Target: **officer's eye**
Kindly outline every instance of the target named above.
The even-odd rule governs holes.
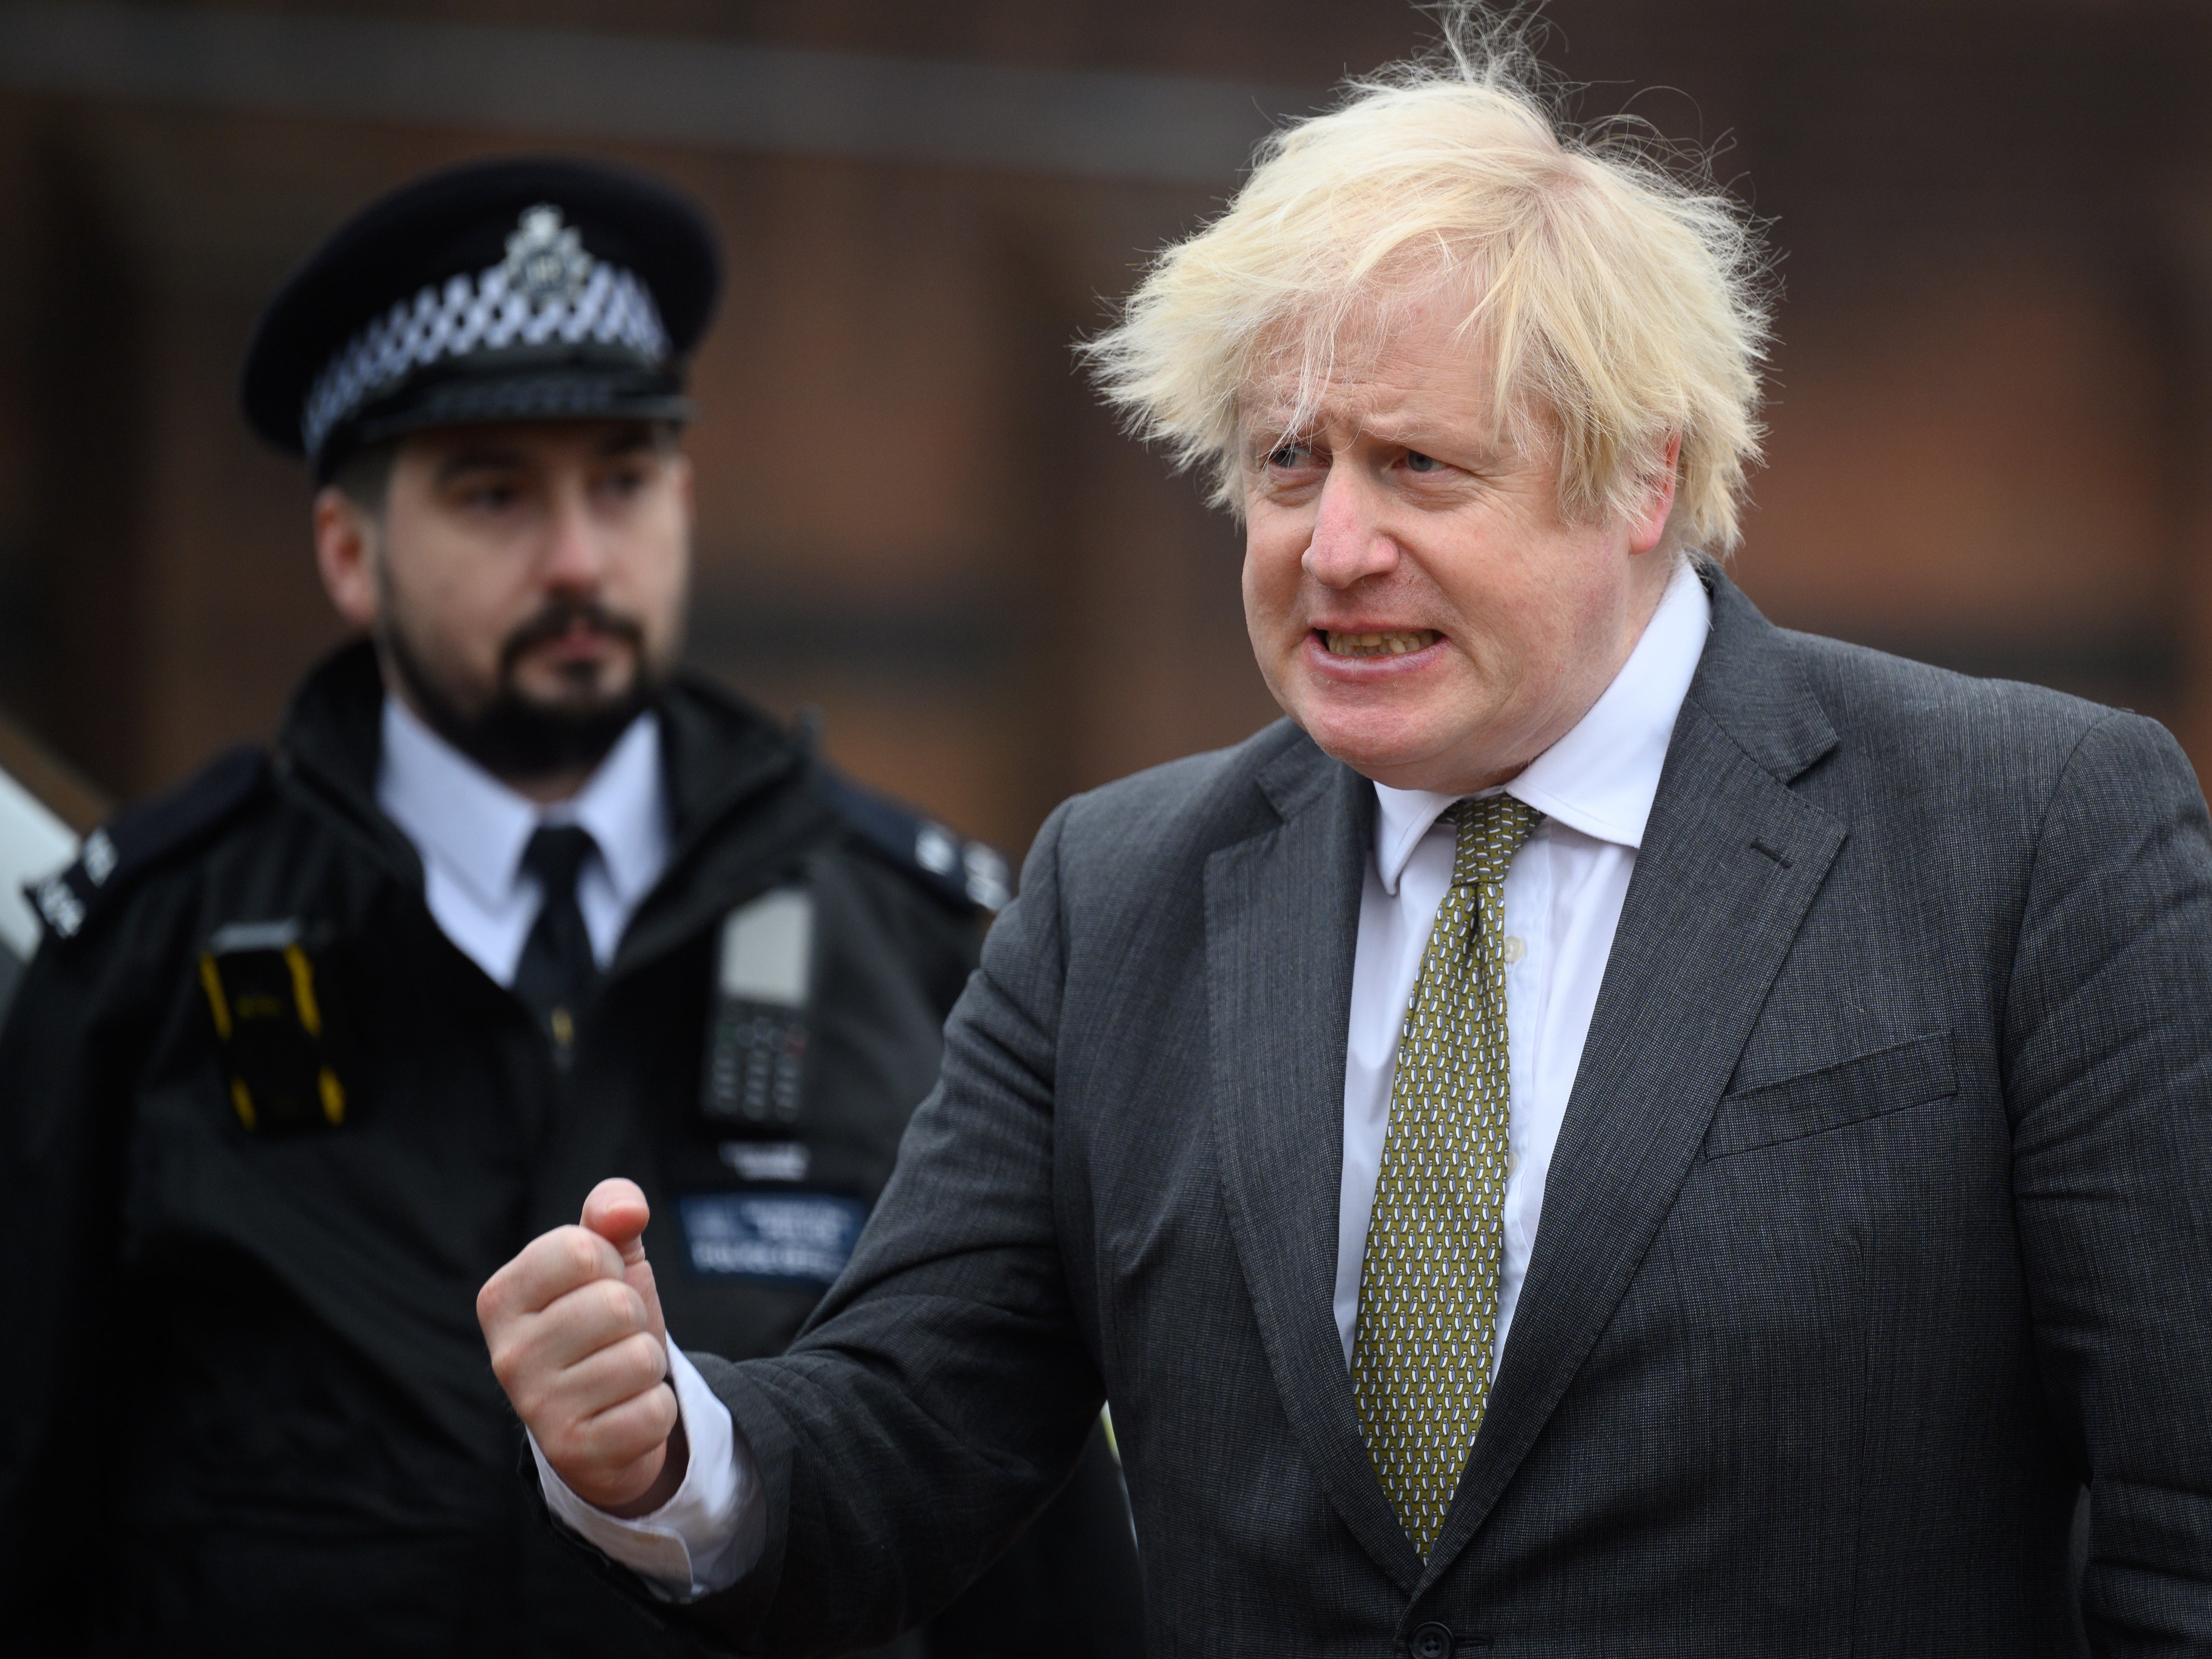
[[[1430,473],[1443,470],[1443,464],[1424,453],[1408,451],[1406,457],[1406,464],[1408,470],[1417,473]]]
[[[1311,451],[1306,446],[1292,443],[1284,443],[1273,449],[1267,457],[1267,465],[1271,468],[1289,470],[1305,465],[1311,458]]]
[[[514,483],[502,480],[484,480],[465,484],[459,493],[459,500],[465,507],[477,512],[499,512],[509,509],[521,500],[521,490]]]

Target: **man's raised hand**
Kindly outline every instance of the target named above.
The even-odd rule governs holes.
[[[668,1382],[665,1323],[641,1237],[650,1212],[641,1191],[628,1180],[600,1182],[586,1200],[580,1225],[559,1227],[538,1237],[483,1285],[477,1306],[495,1374],[550,1466],[580,1498],[619,1517],[642,1515],[665,1504],[682,1482],[686,1453],[674,1391]]]

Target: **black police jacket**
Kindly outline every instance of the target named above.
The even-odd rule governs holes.
[[[681,1624],[548,1525],[520,1466],[520,1431],[490,1371],[472,1306],[481,1283],[533,1235],[573,1218],[597,1179],[628,1175],[653,1200],[648,1243],[672,1332],[687,1346],[734,1357],[781,1351],[809,1312],[890,1172],[906,1119],[935,1080],[941,1023],[972,966],[981,921],[967,885],[995,878],[988,855],[836,779],[763,716],[702,682],[680,681],[659,708],[674,830],[667,872],[638,910],[564,1060],[526,1011],[445,938],[425,906],[416,854],[373,803],[381,692],[373,653],[360,644],[334,656],[302,686],[272,758],[246,750],[89,839],[79,865],[33,895],[50,927],[0,1035],[0,1277],[10,1304],[0,1382],[0,1643],[9,1652],[654,1655],[695,1651]],[[1136,1651],[1136,1566],[1115,1468],[1096,1445],[1037,1525],[909,1650],[976,1655]],[[767,1006],[726,994],[730,918],[773,894],[801,895],[811,933],[799,1006]]]

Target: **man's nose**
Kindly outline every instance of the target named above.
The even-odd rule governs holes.
[[[1397,563],[1398,547],[1382,523],[1379,498],[1355,465],[1340,459],[1333,463],[1319,495],[1310,540],[1303,562],[1308,574],[1328,587],[1342,590],[1366,578],[1388,573]]]
[[[544,555],[544,575],[549,586],[568,590],[596,590],[605,576],[607,559],[603,533],[581,490],[562,490],[556,495],[549,522],[549,538]]]

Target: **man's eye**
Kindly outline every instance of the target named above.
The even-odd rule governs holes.
[[[1271,467],[1283,469],[1294,468],[1304,464],[1310,453],[1305,447],[1293,444],[1284,444],[1273,450],[1267,458],[1267,464]]]
[[[464,500],[467,505],[478,510],[491,511],[503,510],[514,505],[520,498],[520,492],[513,486],[502,483],[489,483],[474,487],[465,492]]]
[[[1417,452],[1408,452],[1406,458],[1406,463],[1409,471],[1418,473],[1427,473],[1443,470],[1443,464],[1423,453]]]

